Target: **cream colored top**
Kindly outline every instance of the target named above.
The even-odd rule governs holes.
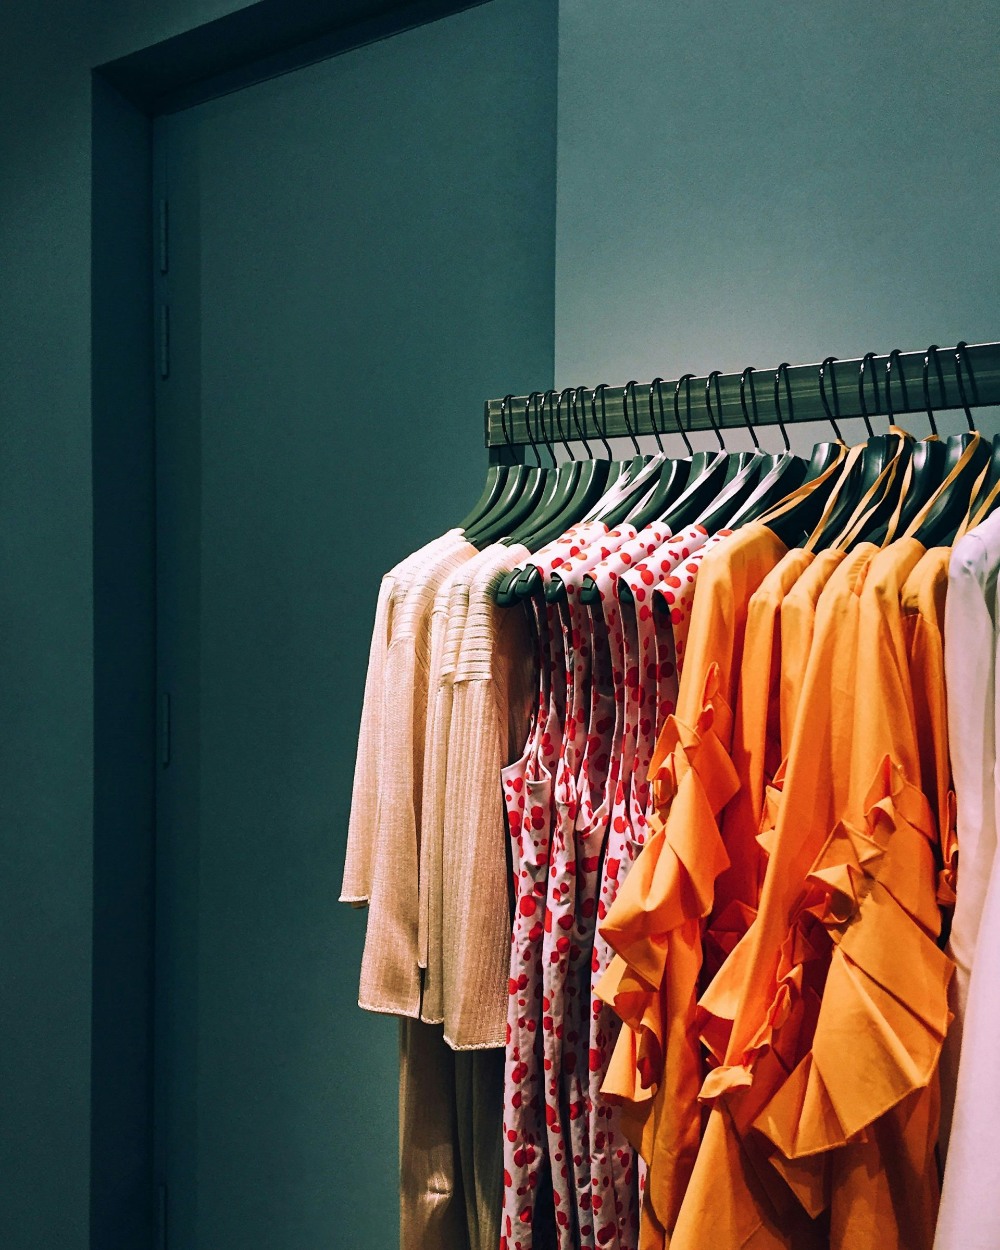
[[[507,849],[500,771],[517,757],[527,736],[534,693],[534,662],[529,625],[524,607],[498,608],[492,596],[500,575],[524,562],[530,553],[522,546],[513,546],[479,568],[469,588],[469,606],[454,678],[448,746],[442,858],[442,957],[445,1041],[458,1050],[503,1046],[505,1041],[511,924],[508,884]]]
[[[428,1023],[443,1023],[444,1017],[442,950],[443,902],[443,852],[449,740],[453,701],[453,683],[469,608],[471,585],[481,570],[505,565],[511,548],[495,543],[461,566],[439,588],[435,598],[431,628],[431,651],[425,743],[421,825],[419,952],[424,973],[421,1018]]]
[[[377,800],[378,755],[381,739],[385,665],[392,633],[395,610],[418,567],[445,549],[457,547],[465,542],[461,530],[453,529],[408,556],[382,577],[378,594],[361,715],[343,880],[340,901],[354,905],[367,904],[370,895]]]
[[[395,611],[383,676],[381,733],[376,753],[377,794],[367,932],[362,960],[359,1004],[365,1009],[414,1017],[419,1016],[421,995],[418,941],[419,891],[419,815],[422,804],[423,762],[431,617],[436,589],[455,570],[478,553],[465,540],[443,547],[420,563]]]

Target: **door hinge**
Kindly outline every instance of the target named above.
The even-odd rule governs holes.
[[[160,754],[161,764],[164,768],[170,764],[171,756],[171,705],[169,693],[163,693],[161,697],[160,722]]]
[[[165,304],[160,305],[158,334],[159,344],[159,370],[161,379],[165,379],[169,376],[170,362],[170,314],[169,305]]]
[[[159,201],[158,237],[159,271],[164,274],[168,272],[169,261],[168,240],[168,201],[164,198]]]
[[[167,1250],[167,1188],[164,1183],[158,1187],[156,1199],[155,1230],[155,1250]]]

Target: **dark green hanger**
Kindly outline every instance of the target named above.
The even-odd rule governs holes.
[[[686,488],[660,519],[675,534],[694,523],[710,504],[750,461],[750,453],[727,453],[724,441],[709,404],[708,409],[710,423],[720,446],[720,453],[705,470],[696,476],[693,469]],[[691,408],[690,381],[694,375],[687,373],[677,380],[674,396],[675,419],[680,427],[679,394],[681,384],[685,385],[687,418],[687,427],[691,429]]]
[[[488,468],[486,481],[481,496],[467,516],[459,524],[459,528],[465,531],[475,526],[486,514],[499,496],[506,480],[510,466],[499,464],[491,464]]]
[[[677,428],[688,450],[688,459],[665,459],[657,485],[648,499],[639,505],[638,509],[627,517],[629,522],[638,530],[655,521],[676,502],[690,478],[693,465],[693,450],[686,432],[678,419]],[[659,450],[663,454],[661,434],[665,432],[662,390],[662,377],[656,377],[650,385],[648,398],[649,418]],[[657,397],[660,425],[654,417],[653,400],[654,389]]]
[[[556,468],[556,478],[553,488],[544,505],[538,512],[528,516],[520,530],[511,533],[511,540],[531,547],[530,536],[536,531],[544,528],[565,509],[568,500],[572,498],[579,480],[581,464],[575,459],[563,434],[561,420],[562,395],[559,400],[559,411],[554,414],[553,407],[554,391],[548,391],[543,398],[543,410],[547,403],[549,411],[549,428],[546,442],[551,455],[553,443],[553,418],[558,426],[559,438],[567,449],[568,459]]]
[[[769,527],[790,549],[802,544],[815,527],[830,496],[840,478],[840,474],[831,474],[827,480],[820,484],[788,512],[768,523]],[[830,469],[845,452],[846,446],[837,423],[839,416],[839,399],[833,374],[831,374],[836,415],[830,410],[825,391],[825,371],[837,358],[828,355],[819,367],[819,384],[821,401],[837,440],[816,443],[800,481],[796,483],[793,475],[788,475],[786,495],[798,487],[815,481]],[[766,503],[751,514],[757,516],[781,502],[782,495],[777,488],[769,493]],[[777,388],[778,377],[782,370],[780,366],[775,379],[775,406],[787,451],[790,445],[780,414],[780,406]],[[789,413],[793,415],[793,406],[786,368],[784,376]],[[733,518],[731,525],[741,524],[752,517],[747,513]],[[765,480],[762,489],[770,484]],[[743,398],[741,381],[741,402]]]
[[[822,362],[819,369],[819,381],[821,402],[836,437],[836,442],[818,442],[814,445],[804,481],[809,482],[822,475],[843,453],[846,447],[834,415],[831,411],[827,401],[825,389],[825,373],[827,366],[832,365],[837,358],[829,355]],[[836,389],[835,376],[831,370],[831,381],[833,389],[836,418],[839,418],[839,399]]]
[[[876,435],[870,420],[864,388],[866,367],[878,354],[870,351],[862,358],[858,382],[859,407],[869,435],[862,457],[855,466],[843,491],[817,542],[817,549],[824,549],[841,534],[861,500],[889,462],[900,450],[901,438],[895,434]],[[893,496],[891,505],[885,512],[886,519],[890,516],[901,484],[901,475],[897,474],[889,489],[889,494]],[[879,399],[877,377],[872,376],[877,408]]]
[[[591,396],[591,410],[595,427],[607,453],[607,460],[592,459],[584,465],[581,490],[585,488],[587,493],[580,501],[581,508],[580,517],[586,517],[595,508],[612,477],[616,478],[625,466],[612,459],[613,453],[606,436],[606,424],[602,429],[598,424],[596,416],[596,395],[607,389],[608,384],[599,384]],[[542,580],[535,565],[528,564],[522,568],[515,569],[502,580],[496,593],[496,602],[507,607],[516,601],[541,592]],[[580,386],[574,391],[571,413],[577,432],[588,454],[592,455],[586,432],[586,387]],[[546,542],[555,541],[564,530],[544,535]],[[580,409],[583,414],[583,427],[579,419]],[[535,550],[545,543],[540,543]]]
[[[462,530],[468,532],[480,525],[496,505],[510,477],[512,491],[514,478],[519,475],[522,487],[528,466],[521,464],[516,464],[511,466],[493,465],[488,470],[486,486],[480,499],[466,518],[459,524]],[[508,447],[513,454],[515,449],[507,425],[507,411],[513,396],[508,393],[501,402],[500,413],[502,430]]]
[[[510,473],[500,494],[494,500],[482,518],[472,527],[467,529],[466,536],[472,542],[476,542],[476,534],[491,528],[501,516],[509,512],[528,485],[536,480],[540,471],[540,461],[536,451],[536,466],[531,466],[525,463],[514,466],[514,471]],[[501,424],[509,445],[513,448],[513,442],[509,434],[502,404],[501,409]],[[528,424],[528,414],[533,394],[526,399],[525,420],[526,429]],[[514,422],[513,413],[511,413],[511,427]]]
[[[869,419],[862,389],[860,393],[862,415],[869,433],[869,440],[859,462],[855,464],[818,542],[832,542],[842,531],[864,493],[876,479],[884,466],[888,452],[886,436],[875,436]],[[844,481],[840,472],[834,474],[787,512],[767,522],[768,526],[789,549],[799,546],[814,530],[832,493]],[[831,370],[830,377],[834,408],[832,412],[826,395],[825,380],[826,369],[838,358],[828,355],[819,367],[820,399],[837,440],[833,443],[825,442],[816,444],[803,482],[813,481],[835,462],[846,446],[837,423],[840,413],[835,373]],[[862,379],[866,361],[875,355],[871,352],[862,363]]]
[[[569,396],[567,404],[588,456],[587,460],[574,461],[576,470],[570,486],[564,491],[556,491],[551,501],[537,518],[529,518],[530,527],[513,537],[534,552],[556,540],[572,526],[583,519],[599,501],[608,479],[611,461],[590,459],[590,448],[581,429],[577,411],[578,391],[567,387],[560,395],[556,411],[556,420],[560,438],[572,458],[573,454],[563,431],[561,415],[562,403]]]
[[[537,423],[538,401],[541,393],[536,391],[527,397],[525,405],[525,428],[536,459],[536,466],[528,468],[524,474],[517,473],[509,475],[507,485],[487,514],[465,538],[480,549],[499,540],[518,527],[530,513],[536,510],[550,488],[549,470],[543,469],[529,414],[533,406]]]
[[[924,383],[924,399],[931,425],[932,437],[915,443],[911,451],[911,479],[897,526],[897,533],[904,533],[915,516],[941,485],[951,468],[947,463],[951,452],[937,436],[937,429],[927,391],[925,370]],[[900,349],[896,348],[887,357],[885,380],[887,413],[890,425],[894,424],[894,413],[891,388],[893,362],[896,363],[904,406],[909,407],[906,381],[902,369]],[[872,534],[871,540],[882,546],[888,534],[888,520]],[[962,455],[960,450],[953,463]]]
[[[483,491],[478,501],[458,527],[464,531],[471,529],[480,522],[500,495],[507,478],[510,465],[496,463],[489,465]],[[501,403],[501,423],[508,449],[513,453],[514,448],[506,427],[506,409],[512,397],[509,393]],[[486,409],[487,424],[489,404],[487,400]]]
[[[636,435],[637,421],[630,420],[628,404],[630,394],[634,403],[635,380],[630,380],[623,389],[622,402],[623,421],[636,453],[630,461],[631,485],[620,499],[604,511],[598,511],[598,517],[612,529],[627,520],[630,514],[646,497],[650,490],[654,488],[665,457],[661,457],[653,470],[647,471],[654,462],[655,457],[641,452]],[[601,395],[603,433],[606,437],[606,413],[603,391]],[[596,420],[596,408],[594,414]]]
[[[975,506],[981,506],[986,497],[1000,480],[1000,433],[994,437],[992,444],[992,451],[989,470],[986,478],[976,497]],[[996,504],[990,506],[990,514],[995,510]]]
[[[915,537],[926,547],[950,544],[969,507],[971,492],[980,473],[991,464],[993,457],[993,446],[983,438],[962,473],[934,502],[915,533]],[[974,387],[974,380],[966,352],[966,344],[963,340],[957,345],[955,355],[955,370],[962,406],[965,412],[970,434],[957,436],[968,446],[975,433],[975,424],[966,394],[963,376],[963,363],[968,371],[970,380]],[[939,382],[943,381],[938,369]]]
[[[722,528],[734,529],[761,515],[800,486],[805,478],[806,466],[803,460],[793,454],[782,414],[779,392],[779,382],[784,382],[789,419],[793,421],[794,415],[787,362],[783,362],[774,373],[774,404],[776,419],[784,444],[784,451],[776,456],[767,457],[761,468],[758,481],[741,505],[727,514],[720,508],[703,522],[710,533]],[[752,374],[756,371],[751,367],[742,374],[740,396],[743,413],[755,445],[759,449],[754,427],[758,415]],[[745,383],[749,378],[754,421],[750,420],[745,401]]]

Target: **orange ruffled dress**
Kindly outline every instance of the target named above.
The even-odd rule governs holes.
[[[702,927],[713,906],[716,879],[730,864],[717,823],[719,813],[740,787],[730,756],[735,700],[750,598],[788,549],[764,524],[750,524],[706,555],[698,576],[688,646],[675,715],[667,719],[649,769],[655,797],[650,836],[600,928],[617,955],[597,990],[625,1022],[606,1079],[604,1093],[623,1099],[622,1128],[648,1165],[640,1238],[643,1250],[667,1245],[698,1152],[703,1116],[697,1098],[703,1075],[702,1052],[696,1024],[696,1001],[702,962]]]
[[[822,595],[775,829],[764,839],[771,855],[758,920],[719,976],[740,994],[725,1064],[707,1077],[702,1097],[715,1103],[672,1247],[753,1246],[920,1247],[931,1244],[936,1206],[937,1060],[948,1019],[946,993],[952,965],[934,942],[939,932],[937,819],[920,786],[920,747],[911,674],[913,631],[904,625],[903,588],[925,551],[909,537],[880,552],[863,543],[836,569]],[[933,608],[934,596],[918,593],[921,576],[910,586],[918,607]],[[813,1223],[797,1229],[789,1191]],[[943,723],[922,733],[943,734]]]

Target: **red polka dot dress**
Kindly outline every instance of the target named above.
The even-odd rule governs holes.
[[[584,1249],[595,1246],[595,1225],[592,1198],[587,1106],[589,1095],[588,1066],[590,991],[589,966],[596,915],[596,882],[606,824],[606,804],[601,818],[595,820],[591,790],[584,782],[584,765],[592,720],[594,679],[590,611],[579,599],[584,580],[601,561],[636,542],[634,528],[623,525],[555,574],[567,590],[561,608],[564,648],[571,669],[572,711],[568,708],[564,734],[563,779],[568,789],[564,797],[557,786],[557,809],[563,796],[567,804],[560,812],[560,835],[565,841],[565,864],[571,867],[565,878],[563,925],[569,940],[563,985],[553,984],[556,1010],[561,989],[562,1032],[558,1064],[548,1068],[547,1079],[559,1077],[551,1082],[552,1100],[560,1109],[562,1140],[568,1146],[576,1246]]]
[[[566,602],[559,606],[559,636],[551,635],[553,684],[561,661],[565,706],[562,739],[555,776],[553,824],[542,956],[543,972],[542,1029],[544,1065],[545,1111],[559,1250],[576,1250],[580,1243],[580,1226],[573,1156],[573,1120],[563,1097],[563,1058],[567,996],[574,992],[568,981],[577,904],[576,873],[577,767],[585,742],[585,718],[590,703],[584,700],[585,685],[575,665],[583,644],[574,648],[573,620],[568,601],[576,603],[584,575],[635,537],[634,527],[621,526],[574,553],[551,575],[566,588]]]
[[[654,613],[655,587],[685,562],[706,543],[709,534],[701,525],[694,525],[672,538],[638,566],[623,573],[621,579],[631,593],[633,611],[624,610],[627,671],[637,669],[637,680],[626,682],[626,733],[632,732],[634,739],[632,774],[629,792],[631,825],[637,842],[644,843],[650,815],[651,791],[648,774],[655,745],[663,721],[675,711],[678,683],[671,618],[668,612]]]
[[[541,997],[542,990],[541,947],[549,854],[551,782],[543,741],[552,744],[549,728],[551,689],[549,665],[548,614],[544,605],[532,600],[539,665],[539,697],[531,732],[522,757],[501,772],[515,875],[515,901],[512,934],[505,1061],[504,1152],[504,1192],[500,1250],[531,1250],[534,1243],[535,1207],[545,1166],[547,1147],[542,1086]]]
[[[579,1021],[579,1068],[587,1072],[585,1136],[580,1147],[589,1175],[593,1221],[593,1247],[635,1248],[638,1235],[638,1187],[634,1153],[617,1126],[617,1111],[599,1092],[607,1057],[611,1055],[621,1022],[592,993],[593,978],[602,972],[611,954],[600,951],[594,937],[597,919],[616,891],[618,876],[628,870],[626,781],[632,758],[625,759],[625,715],[626,661],[623,618],[615,587],[621,574],[648,559],[671,535],[667,526],[652,525],[597,567],[592,575],[601,597],[591,614],[595,667],[605,663],[610,671],[614,716],[606,714],[593,721],[604,729],[589,746],[588,758],[606,754],[610,761],[603,799],[602,840],[607,833],[603,874],[593,855],[587,858],[592,871],[578,878],[578,944],[582,957],[581,976],[588,988],[580,1000],[587,1005],[586,1017]]]
[[[705,555],[733,533],[729,530],[721,530],[705,540],[703,544],[686,559],[681,562],[654,587],[654,597],[660,601],[671,626],[669,633],[662,631],[659,636],[663,641],[663,652],[660,663],[666,668],[675,666],[677,682],[682,672],[698,570]]]
[[[553,1210],[538,1211],[539,1200],[553,1206],[545,1112],[542,1028],[543,944],[553,812],[553,780],[561,747],[565,676],[560,645],[554,652],[551,640],[561,629],[556,608],[539,598],[530,600],[537,648],[538,698],[533,722],[522,757],[501,773],[515,875],[514,919],[512,929],[506,1044],[504,1132],[504,1192],[500,1250],[533,1250],[536,1229],[552,1230]],[[580,553],[588,539],[602,539],[609,527],[598,523],[577,528],[531,560],[545,578]]]

